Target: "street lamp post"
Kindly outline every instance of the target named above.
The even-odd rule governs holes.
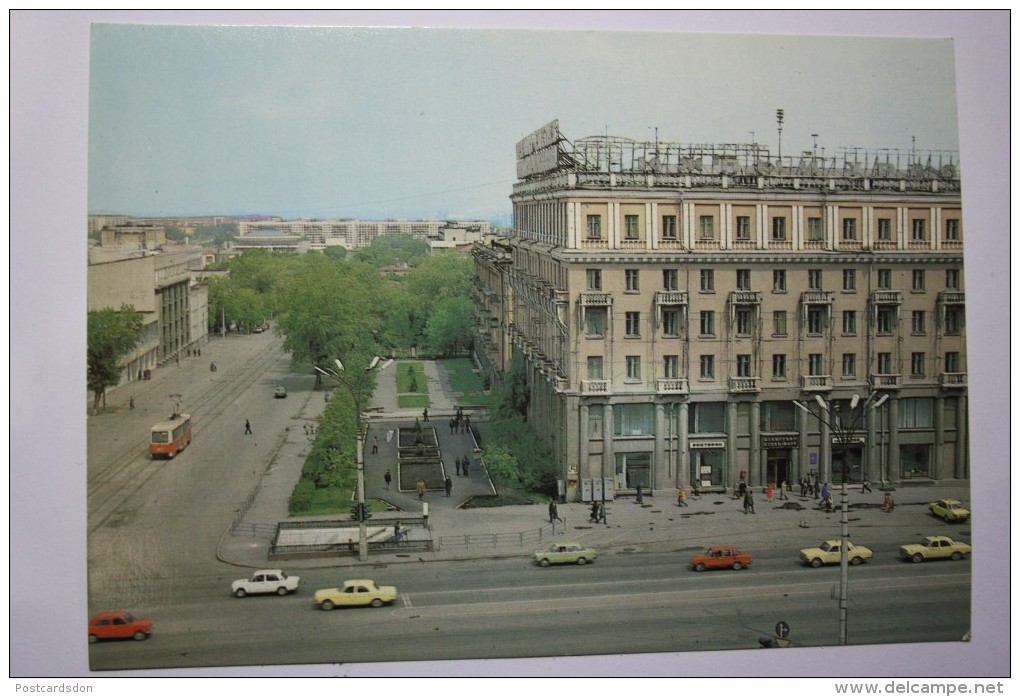
[[[830,405],[819,395],[814,395],[821,411],[814,415],[823,423],[836,433],[836,439],[842,453],[841,472],[841,521],[840,566],[839,631],[839,643],[844,646],[847,642],[847,629],[849,562],[848,550],[849,536],[848,501],[848,468],[849,448],[866,408],[875,409],[886,401],[888,394],[884,394],[877,398],[878,392],[873,392],[862,402],[859,395],[855,394],[850,399],[850,413],[848,423],[840,417],[839,405]],[[811,409],[795,399],[794,404],[803,411],[812,415]],[[821,415],[824,411],[828,418]]]
[[[337,371],[328,368],[324,369],[316,366],[315,370],[322,374],[332,378],[345,387],[355,402],[356,428],[356,459],[357,481],[356,489],[359,535],[359,561],[367,561],[368,553],[368,547],[365,511],[365,502],[364,447],[365,435],[362,428],[361,391],[362,383],[357,377],[353,381],[344,377],[344,364],[336,358]],[[364,370],[364,376],[376,370],[381,371],[394,362],[391,358],[380,364],[381,358],[377,355]]]

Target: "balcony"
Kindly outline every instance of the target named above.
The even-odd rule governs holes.
[[[686,306],[688,303],[688,293],[685,291],[656,291],[655,299],[655,303],[660,306]]]
[[[831,305],[833,302],[833,292],[821,290],[811,290],[802,292],[801,297],[802,304],[807,305]]]
[[[900,305],[902,302],[902,295],[901,291],[889,290],[874,290],[871,295],[871,300],[874,305]]]
[[[757,393],[761,391],[759,384],[760,378],[756,377],[736,377],[728,379],[728,390],[732,393]]]
[[[590,291],[579,294],[579,303],[583,306],[590,307],[607,306],[612,305],[612,294],[605,292]]]
[[[604,395],[609,393],[610,384],[608,380],[581,380],[581,389],[582,395],[588,396],[593,395]]]
[[[943,291],[938,294],[938,302],[943,305],[963,305],[965,302],[965,293],[961,291]]]
[[[832,391],[832,377],[828,375],[808,375],[800,377],[801,389],[806,392],[828,391]]]
[[[740,290],[730,291],[729,299],[730,304],[737,305],[760,305],[762,301],[762,294],[760,291]]]
[[[960,388],[967,388],[967,373],[941,373],[939,378],[940,386],[947,389]]]
[[[898,374],[871,374],[871,383],[874,389],[900,389],[902,382],[902,376]]]
[[[663,395],[689,394],[689,389],[688,380],[685,378],[669,378],[667,379],[656,379],[656,390],[658,394]]]

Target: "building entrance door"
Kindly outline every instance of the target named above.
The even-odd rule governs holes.
[[[769,449],[767,456],[766,482],[772,482],[778,485],[785,481],[790,484],[790,449],[786,448],[781,449]]]

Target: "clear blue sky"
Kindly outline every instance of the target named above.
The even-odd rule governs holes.
[[[420,218],[443,217],[509,220],[509,196],[515,177],[514,144],[555,117],[569,140],[602,133],[638,138],[697,143],[760,141],[776,149],[776,108],[785,109],[784,154],[810,148],[816,132],[819,147],[910,148],[913,136],[919,149],[958,149],[953,45],[947,38],[898,39],[734,34],[485,29],[411,29],[95,24],[91,38],[88,211],[142,215],[262,213],[291,217]]]

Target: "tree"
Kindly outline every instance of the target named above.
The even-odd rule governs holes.
[[[141,317],[131,305],[123,304],[119,311],[112,308],[106,308],[88,313],[87,331],[87,386],[94,394],[93,411],[98,413],[101,403],[105,408],[105,394],[108,387],[118,384],[123,370],[119,362],[136,347],[142,338],[143,324]]]
[[[488,475],[497,489],[513,488],[517,485],[520,475],[520,468],[517,460],[508,449],[500,445],[493,444],[485,447],[481,459]]]
[[[463,297],[444,298],[436,304],[426,324],[425,331],[426,343],[429,349],[434,355],[447,357],[462,355],[471,345],[473,338],[473,305],[470,299]]]

